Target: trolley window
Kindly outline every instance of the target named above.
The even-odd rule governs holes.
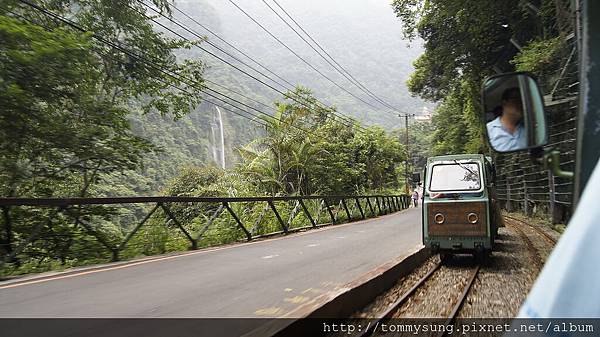
[[[429,190],[437,192],[446,191],[478,191],[481,187],[481,177],[479,165],[475,163],[460,163],[456,161],[452,164],[437,164],[432,167]]]

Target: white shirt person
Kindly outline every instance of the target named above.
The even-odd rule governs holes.
[[[527,148],[527,142],[526,131],[522,125],[523,115],[522,102],[519,88],[515,87],[504,90],[502,96],[502,114],[490,122],[486,125],[491,146],[496,150],[502,152],[507,152]]]
[[[508,131],[503,125],[501,120],[501,116],[498,116],[497,118],[487,123],[487,130],[491,145],[496,150],[502,152],[507,152],[527,148],[527,143],[526,132],[523,127],[522,123],[517,124],[513,132]]]

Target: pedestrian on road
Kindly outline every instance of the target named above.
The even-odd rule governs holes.
[[[417,190],[414,190],[414,193],[413,191],[412,196],[413,204],[415,208],[419,206],[418,205],[419,194]]]

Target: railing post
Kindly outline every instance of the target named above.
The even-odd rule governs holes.
[[[368,205],[371,212],[371,216],[376,216],[376,214],[370,201],[370,197],[365,198],[367,199],[367,205]]]
[[[546,171],[548,175],[549,189],[549,201],[550,205],[549,206],[550,220],[552,224],[557,224],[556,207],[555,182],[554,175],[553,175],[551,170]]]
[[[239,227],[243,230],[247,237],[247,240],[250,241],[252,240],[252,236],[250,232],[244,227],[240,220],[235,213],[230,207],[228,203],[229,202],[223,202],[223,206],[225,207],[235,220]]]
[[[162,203],[159,203],[159,204],[163,210],[164,210],[168,217],[172,219],[174,223],[175,223],[188,239],[191,243],[191,247],[189,247],[193,250],[196,250],[198,246],[197,245],[197,240],[194,239],[185,229],[182,225],[175,217],[171,211],[169,207]]]
[[[24,242],[20,244],[4,259],[0,260],[0,265],[1,267],[4,263],[14,261],[21,252],[25,249],[27,245],[35,241],[41,233],[44,226],[44,222],[40,222],[33,230],[29,236]],[[51,226],[52,218],[57,213],[63,210],[63,207],[60,207],[58,210],[54,211],[52,216],[48,218],[48,220],[45,225],[49,227]]]
[[[268,203],[270,207],[273,211],[281,226],[283,231],[287,234],[288,233],[288,229],[286,225],[284,223],[278,212],[275,207],[272,200],[269,200]]]
[[[382,215],[381,206],[379,201],[379,197],[378,196],[374,197],[376,198],[376,202],[377,208],[379,212],[378,215]]]
[[[527,216],[531,215],[529,213],[528,196],[527,184],[525,181],[525,179],[523,179],[523,186],[524,190],[523,195],[523,208],[524,212]]]
[[[145,217],[126,237],[116,248],[117,252],[123,249],[128,242],[132,237],[139,229],[152,215],[161,205],[161,203],[157,203],[155,206]]]
[[[323,199],[326,209],[327,209],[332,221],[332,224],[336,224],[336,220],[334,215],[330,208],[329,203],[328,203],[326,198]]]
[[[359,198],[355,198],[356,203],[362,218],[363,219],[365,219],[366,218],[362,208],[360,204]]]
[[[510,212],[512,211],[511,198],[511,192],[510,185],[508,181],[508,176],[506,180],[507,195],[507,199],[506,208],[508,212]]]
[[[311,223],[312,227],[316,227],[316,224],[310,213],[304,203],[302,199],[299,199],[300,204],[303,209],[304,212],[307,217]]]
[[[350,222],[352,221],[352,217],[351,216],[348,208],[345,202],[345,200],[346,199],[342,198],[342,204],[344,208],[348,218],[349,223]]]
[[[222,203],[212,215],[208,222],[206,224],[201,230],[196,237],[195,240],[198,242],[200,239],[208,229],[212,223],[216,220],[223,210],[224,206]]]
[[[5,244],[5,248],[3,249],[5,253],[4,255],[8,257],[12,256],[13,246],[13,238],[14,234],[12,228],[12,220],[10,214],[10,206],[2,206],[4,222],[6,237],[3,243]],[[4,261],[0,255],[0,266],[1,268]],[[11,262],[10,260],[5,262]]]
[[[120,250],[116,249],[112,249],[111,251],[112,255],[111,262],[115,262],[119,261],[120,257],[119,256]]]

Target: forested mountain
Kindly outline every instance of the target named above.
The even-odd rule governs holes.
[[[412,97],[408,91],[405,82],[413,71],[412,62],[423,52],[419,41],[414,41],[409,45],[402,38],[401,23],[395,16],[389,3],[381,0],[359,1],[336,0],[324,1],[311,0],[307,1],[279,1],[283,8],[332,56],[357,79],[374,93],[402,111],[420,113],[424,106],[431,106],[420,99]],[[362,123],[397,124],[396,117],[338,73],[312,50],[260,0],[238,2],[239,6],[303,58],[333,80],[357,96],[376,106],[375,110],[340,89],[313,70],[276,41],[228,1],[206,0],[181,0],[180,7],[226,39],[293,83],[302,85],[312,89],[317,97],[327,104],[337,106],[340,112],[359,118]],[[248,83],[247,78],[208,57],[203,57],[210,65],[206,76],[233,76],[243,83]],[[272,93],[260,85],[251,87],[266,98]],[[210,13],[217,16],[213,23],[204,17]],[[207,34],[211,41],[216,39]],[[197,26],[199,32],[204,31]]]
[[[401,126],[397,114],[369,97],[336,71],[313,51],[260,0],[244,2],[237,4],[293,50],[324,74],[357,96],[374,105],[375,109],[344,92],[309,67],[271,37],[228,1],[198,0],[177,0],[171,14],[175,21],[184,25],[188,30],[165,18],[159,17],[160,25],[155,24],[155,29],[170,37],[177,37],[172,31],[191,40],[199,40],[197,33],[241,60],[277,80],[281,81],[249,60],[199,25],[203,25],[275,73],[293,84],[309,88],[324,104],[336,106],[339,114],[349,115],[363,123],[384,125],[388,132]],[[410,96],[405,83],[413,70],[412,62],[422,51],[418,40],[409,45],[401,37],[401,26],[388,3],[384,1],[337,1],[279,2],[287,11],[331,56],[372,92],[403,112],[420,113],[431,104]],[[128,183],[116,185],[130,185],[134,190],[120,190],[118,194],[151,194],[157,191],[183,167],[213,163],[213,150],[220,150],[220,145],[212,139],[212,131],[219,133],[218,125],[212,125],[217,111],[213,105],[206,102],[176,122],[153,113],[133,116],[134,132],[161,147],[164,151],[145,157],[143,171],[126,173]],[[218,87],[210,86],[262,111],[273,114],[274,102],[283,100],[282,95],[226,64],[208,53],[216,55],[282,91],[287,90],[203,41],[199,47],[177,52],[180,58],[200,59],[206,64],[205,76],[208,80],[250,97],[272,107],[272,110]],[[229,168],[239,160],[238,149],[264,132],[264,127],[229,112],[223,111],[226,164]]]
[[[0,7],[0,190],[2,198],[56,198],[159,195],[182,196],[236,196],[396,194],[402,185],[400,163],[406,158],[405,149],[393,132],[397,114],[380,111],[368,112],[366,107],[334,90],[297,63],[279,46],[272,45],[235,15],[236,8],[223,8],[224,3],[187,3],[178,8],[166,0],[141,1],[79,0],[68,2],[60,0],[10,0]],[[155,213],[142,203],[120,206],[102,205],[35,209],[9,206],[0,208],[0,260],[9,264],[1,273],[17,273],[91,263],[125,251],[123,256],[147,255],[185,248],[185,243],[171,231],[164,212]],[[375,19],[361,18],[368,13],[337,3],[354,14],[344,20],[330,16],[314,21],[320,12],[302,12],[297,16],[315,35],[353,74],[373,90],[388,88],[377,94],[397,105],[394,94],[407,75],[392,66],[374,67],[388,62],[385,41],[375,47],[381,27]],[[271,92],[223,63],[242,69],[237,56],[221,54],[213,40],[204,37],[192,23],[206,25],[291,82]],[[205,226],[211,210],[195,204],[172,207],[183,226],[195,233]],[[228,218],[219,220],[214,235],[200,245],[204,246],[238,239],[241,233]],[[255,223],[262,216],[259,205],[240,205],[245,220]],[[135,233],[136,224],[148,221],[154,225],[136,236],[137,244],[123,246]],[[288,41],[290,35],[277,34],[299,53],[306,53],[306,47]],[[280,213],[301,224],[297,211]],[[368,126],[341,114],[353,116],[364,122],[379,122],[382,126]],[[318,7],[313,8],[329,15],[338,7]],[[259,19],[276,34],[273,19]],[[339,82],[340,88],[354,91],[351,84]],[[253,13],[259,9],[244,2],[245,9]],[[312,57],[308,62],[322,68]],[[367,65],[365,58],[378,58]],[[321,212],[321,204],[315,204],[315,211]]]

